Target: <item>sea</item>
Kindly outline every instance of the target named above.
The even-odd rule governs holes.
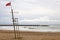
[[[60,32],[60,25],[50,25],[48,26],[14,26],[16,27],[15,30],[23,31],[27,31],[40,32]],[[14,27],[12,26],[0,26],[0,30],[14,30]]]

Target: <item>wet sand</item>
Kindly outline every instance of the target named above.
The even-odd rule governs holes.
[[[19,34],[18,35],[16,39],[17,40],[60,40],[60,32],[35,32],[23,31],[17,31],[15,32]],[[9,31],[6,30],[0,30],[0,40],[15,40],[14,37],[15,39],[14,34],[14,32],[12,31],[7,30]]]

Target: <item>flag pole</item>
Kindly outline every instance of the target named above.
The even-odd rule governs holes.
[[[11,7],[12,19],[14,30],[14,34],[16,40],[16,33],[15,28],[14,17],[12,6],[11,4]]]

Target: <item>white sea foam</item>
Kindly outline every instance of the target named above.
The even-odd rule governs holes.
[[[19,30],[22,31],[29,31],[40,32],[60,32],[60,27],[48,27],[36,26],[19,26]],[[14,30],[13,26],[0,26],[0,30]]]

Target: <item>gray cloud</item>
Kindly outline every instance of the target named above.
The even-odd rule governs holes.
[[[28,20],[31,19],[29,20],[33,19],[37,19],[37,18],[46,16],[50,19],[48,20],[60,20],[60,1],[58,0],[14,0],[16,1],[12,1],[12,5],[14,10],[18,10],[19,14],[19,20],[23,20],[28,19]],[[3,18],[7,17],[11,18],[11,14],[9,14],[10,10],[10,7],[7,7],[5,6],[6,2],[10,1],[12,0],[2,0],[0,3],[1,3],[0,10],[0,18]],[[3,2],[3,3],[2,4],[2,2]],[[3,19],[1,19],[1,20],[2,20]],[[58,23],[58,22],[57,21],[57,23]]]

